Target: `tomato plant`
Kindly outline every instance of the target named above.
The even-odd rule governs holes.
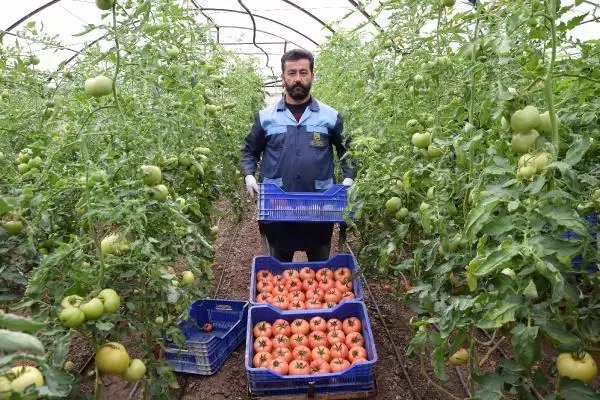
[[[238,144],[257,111],[263,106],[262,80],[253,61],[245,61],[227,51],[210,37],[208,26],[202,25],[181,6],[157,0],[132,3],[98,0],[93,8],[101,23],[85,26],[85,33],[95,31],[106,40],[85,48],[78,57],[51,72],[37,67],[40,58],[25,51],[29,42],[42,42],[47,49],[58,49],[63,45],[34,23],[25,25],[16,45],[3,45],[0,51],[0,78],[1,84],[0,123],[0,293],[16,311],[31,314],[35,320],[46,322],[41,334],[54,365],[63,365],[75,329],[96,351],[99,372],[115,373],[126,381],[140,380],[144,398],[166,398],[176,379],[170,368],[155,356],[155,347],[167,333],[180,345],[185,340],[175,322],[186,317],[191,300],[206,297],[212,278],[213,243],[218,232],[214,217],[220,214],[215,205],[217,198],[227,198],[234,214],[240,216],[243,205],[240,184]],[[141,357],[127,362],[116,349],[106,348],[106,336],[129,347],[128,338],[140,335],[135,354]],[[118,370],[108,370],[103,359],[110,349],[109,361]],[[102,390],[97,379],[96,395]],[[70,386],[77,392],[77,380]]]
[[[397,275],[405,284],[405,300],[417,316],[412,319],[413,335],[406,354],[430,361],[437,379],[447,381],[445,362],[465,364],[470,376],[470,390],[475,398],[499,398],[510,393],[521,398],[553,397],[555,391],[568,398],[597,395],[593,388],[554,379],[555,368],[541,348],[548,346],[558,353],[597,349],[600,315],[595,309],[600,300],[595,215],[594,192],[599,186],[597,120],[599,84],[591,72],[596,64],[598,41],[569,41],[570,32],[585,20],[570,13],[574,4],[552,0],[477,2],[476,6],[454,10],[452,1],[410,1],[385,3],[393,23],[372,41],[363,42],[356,33],[333,34],[321,50],[317,64],[320,80],[315,94],[342,112],[352,140],[351,154],[357,165],[357,180],[350,192],[350,205],[355,212],[349,228],[359,241],[361,267],[385,275]],[[484,372],[478,364],[484,356],[477,348],[483,330],[497,340],[504,336],[513,351],[497,370]],[[577,59],[560,56],[561,52],[582,54]]]

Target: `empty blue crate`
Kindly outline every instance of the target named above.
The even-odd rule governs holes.
[[[372,331],[365,305],[359,301],[347,301],[331,309],[315,310],[301,310],[287,313],[283,313],[268,305],[253,306],[250,310],[247,325],[245,363],[247,371],[250,394],[254,396],[277,396],[311,394],[341,394],[372,391],[375,387],[375,365],[377,361],[377,355]],[[261,321],[272,323],[277,319],[281,318],[290,322],[298,318],[309,320],[317,315],[325,319],[336,318],[342,320],[349,317],[358,317],[362,323],[362,333],[367,353],[367,362],[354,364],[344,371],[326,374],[298,375],[294,376],[278,374],[266,368],[254,368],[252,364],[254,355],[253,343],[254,344],[253,328],[255,324]]]
[[[597,240],[596,236],[598,232],[598,217],[596,213],[588,214],[584,218],[590,226],[590,240],[589,242],[592,248],[593,249],[597,249]],[[580,271],[584,266],[586,271],[591,272],[597,272],[598,270],[597,263],[592,260],[588,260],[584,265],[584,258],[582,254],[580,254],[572,258],[572,263],[573,269]],[[565,239],[575,239],[579,240],[583,239],[581,235],[571,231],[567,231],[561,236]]]
[[[319,262],[282,262],[270,256],[255,256],[252,263],[250,289],[250,302],[254,305],[263,304],[256,301],[257,293],[257,273],[261,270],[268,270],[274,275],[282,274],[283,270],[290,269],[299,270],[307,266],[316,271],[321,268],[328,268],[334,271],[342,267],[349,268],[354,278],[353,282],[353,292],[355,296],[354,300],[363,300],[363,291],[360,280],[358,276],[359,268],[357,261],[352,254],[342,253],[334,256],[327,261]]]
[[[210,375],[216,372],[227,358],[244,340],[249,303],[244,301],[206,299],[208,300],[197,300],[192,304],[188,313],[188,320],[180,321],[178,325],[185,337],[185,344],[180,348],[171,337],[165,337],[165,359],[176,372],[183,372],[204,375]],[[213,325],[213,330],[209,332],[203,332],[203,325],[208,322]]]
[[[340,185],[335,185],[323,192],[286,192],[274,184],[260,184],[260,188],[258,198],[258,210],[257,219],[260,221],[273,221],[336,222],[340,223],[344,222],[344,211],[346,208],[348,200],[347,195],[347,187]]]

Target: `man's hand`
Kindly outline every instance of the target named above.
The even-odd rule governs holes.
[[[353,185],[354,181],[352,178],[345,178],[342,183],[342,185],[349,187]]]
[[[255,177],[252,175],[249,175],[245,176],[245,181],[248,194],[253,198],[255,193],[258,194],[259,190]]]

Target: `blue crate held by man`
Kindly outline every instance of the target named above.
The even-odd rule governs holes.
[[[375,387],[375,366],[378,357],[375,347],[375,343],[365,304],[358,301],[347,301],[331,309],[315,310],[301,310],[293,312],[285,313],[269,305],[262,305],[254,306],[249,310],[246,337],[246,350],[245,359],[250,393],[254,396],[273,396],[298,395],[310,393],[319,394],[326,394],[364,392],[372,391]],[[254,355],[253,343],[254,341],[253,328],[256,323],[263,321],[271,323],[280,318],[290,322],[298,318],[309,320],[315,316],[319,316],[325,319],[336,318],[341,320],[351,317],[356,317],[360,319],[362,324],[362,334],[364,338],[368,361],[355,364],[340,372],[325,374],[297,375],[281,375],[266,368],[254,368],[252,363]]]
[[[206,299],[208,300],[197,300],[192,304],[188,313],[188,320],[180,321],[178,325],[185,338],[185,342],[181,348],[171,337],[165,337],[165,359],[172,367],[174,371],[204,375],[210,375],[216,372],[228,357],[244,340],[246,329],[246,321],[249,307],[249,303],[245,301]],[[205,323],[209,323],[213,326],[211,331],[207,332],[203,330]]]
[[[344,213],[347,207],[348,200],[347,187],[342,185],[337,184],[322,192],[286,192],[274,184],[259,184],[258,209],[257,220],[262,221],[316,222],[336,222],[340,223],[344,222]]]

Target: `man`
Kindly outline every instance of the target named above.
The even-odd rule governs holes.
[[[262,110],[258,113],[251,130],[245,139],[242,151],[242,168],[248,192],[253,197],[258,191],[258,185],[254,175],[257,169],[257,165],[262,156],[261,170],[259,180],[264,183],[273,183],[287,192],[312,192],[325,190],[334,184],[333,146],[340,160],[346,152],[347,142],[343,134],[343,121],[339,113],[329,106],[318,101],[309,94],[313,80],[314,57],[309,51],[295,49],[287,52],[281,57],[282,77],[286,93],[278,103]],[[295,251],[306,251],[309,261],[323,261],[329,258],[333,223],[313,223],[271,222],[265,221],[258,224],[260,232],[266,235],[269,246],[270,255],[282,261],[291,261]],[[349,162],[346,158],[342,163],[343,184],[349,186],[353,184],[354,172]]]

